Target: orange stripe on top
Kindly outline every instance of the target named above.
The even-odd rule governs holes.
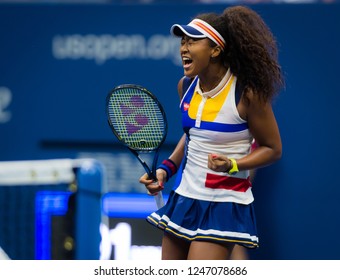
[[[194,25],[195,24],[204,30],[212,36],[218,43],[223,49],[224,47],[224,42],[218,37],[220,36],[217,36],[215,32],[200,22],[194,21]]]

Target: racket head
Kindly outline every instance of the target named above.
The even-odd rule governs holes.
[[[155,96],[145,88],[141,86],[132,84],[125,84],[113,88],[108,94],[106,100],[106,110],[108,122],[111,129],[118,140],[132,150],[140,152],[149,152],[158,150],[165,140],[168,128],[165,112],[161,104]]]

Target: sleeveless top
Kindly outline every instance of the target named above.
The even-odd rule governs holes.
[[[222,154],[230,158],[241,158],[248,154],[250,151],[253,138],[249,131],[247,122],[240,117],[236,108],[235,93],[237,77],[231,74],[229,69],[225,76],[217,87],[210,92],[204,93],[199,89],[199,77],[194,79],[184,94],[180,104],[182,116],[182,123],[183,129],[186,134],[185,155],[179,168],[174,187],[175,192],[181,195],[195,199],[218,202],[234,202],[242,204],[249,204],[254,200],[251,188],[251,183],[249,179],[249,170],[241,171],[234,175],[222,172],[215,172],[207,167],[208,155],[212,153],[218,154]]]

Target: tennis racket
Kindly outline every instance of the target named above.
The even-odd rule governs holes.
[[[159,154],[159,150],[165,139],[167,134],[167,120],[164,110],[162,106],[155,96],[146,89],[140,86],[131,84],[124,84],[112,89],[107,96],[106,101],[106,109],[109,126],[118,140],[128,148],[137,158],[144,168],[147,173],[149,178],[157,182],[156,173],[156,168]],[[141,156],[142,153],[154,153],[151,169]],[[158,208],[162,207],[164,204],[162,192],[158,192],[154,197]]]

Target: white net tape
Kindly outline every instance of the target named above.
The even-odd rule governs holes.
[[[58,159],[51,159],[49,160],[18,161],[0,162],[0,185],[4,186],[23,185],[50,184],[70,183],[74,181],[75,177],[74,173],[73,168],[78,167],[82,164],[86,164],[86,160]]]

